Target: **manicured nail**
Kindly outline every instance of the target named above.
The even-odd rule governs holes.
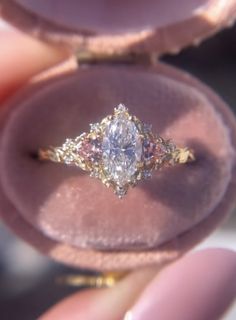
[[[154,320],[158,319],[165,320],[179,319],[184,320],[211,320],[219,318],[236,298],[236,253],[232,251],[220,249],[211,249],[191,254],[176,262],[161,272],[146,288],[132,309],[126,315],[124,320]]]
[[[156,275],[156,268],[148,268],[150,269],[139,270],[130,274],[124,279],[119,282],[112,289],[103,289],[89,290],[72,295],[52,308],[45,314],[40,317],[39,320],[79,320],[77,319],[86,320],[113,320],[122,319],[127,309],[134,304],[134,302],[146,286],[149,281]]]

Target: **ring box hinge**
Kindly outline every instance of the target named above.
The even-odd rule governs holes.
[[[158,59],[158,55],[155,53],[148,53],[150,54],[142,53],[132,53],[120,54],[102,55],[96,54],[86,51],[81,51],[81,50],[76,52],[76,58],[79,66],[80,65],[114,65],[120,65],[118,64],[127,65],[138,65],[155,66],[157,63]]]

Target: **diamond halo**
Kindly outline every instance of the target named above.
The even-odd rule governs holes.
[[[91,125],[90,137],[93,137],[92,141],[99,141],[100,149],[100,157],[98,166],[94,164],[92,167],[91,175],[99,178],[108,187],[112,187],[117,195],[121,197],[127,193],[129,186],[135,186],[137,181],[151,176],[151,172],[155,164],[154,158],[155,140],[151,132],[151,127],[142,123],[137,117],[130,115],[128,110],[123,104],[119,104],[114,110],[114,114],[108,116],[101,121],[101,123],[95,126]]]

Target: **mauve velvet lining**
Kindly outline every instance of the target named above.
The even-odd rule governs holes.
[[[7,196],[25,219],[35,227],[51,238],[77,247],[94,248],[105,250],[137,250],[155,248],[192,228],[211,213],[222,199],[230,181],[233,162],[233,152],[228,130],[221,118],[206,97],[192,87],[154,72],[120,67],[93,67],[73,73],[47,84],[27,99],[21,102],[10,112],[2,134],[1,149],[1,183]],[[196,151],[197,161],[192,164],[167,169],[155,174],[153,180],[140,183],[138,187],[130,191],[126,199],[119,200],[98,181],[89,177],[75,168],[69,168],[59,164],[41,163],[30,156],[38,147],[61,144],[65,137],[74,137],[83,131],[87,131],[89,123],[98,121],[111,112],[113,107],[120,102],[126,103],[132,112],[145,122],[153,124],[153,130],[161,134],[166,138],[172,137],[177,143],[191,147]]]
[[[190,18],[200,8],[209,2],[209,0],[167,0],[163,1],[151,0],[131,0],[127,1],[113,0],[76,0],[72,1],[44,0],[37,1],[33,0],[15,0],[16,3],[20,4],[25,8],[44,18],[66,27],[78,30],[85,30],[105,33],[136,32],[143,30],[163,27]]]

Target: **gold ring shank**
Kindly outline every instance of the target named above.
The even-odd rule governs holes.
[[[52,147],[48,149],[39,149],[38,156],[39,159],[42,160],[55,162],[64,163],[64,161],[62,157],[60,157],[58,150],[60,148],[55,147],[55,148]]]
[[[176,148],[172,153],[171,155],[173,159],[176,164],[183,164],[195,161],[196,160],[195,157],[193,150],[192,150],[188,148]]]
[[[116,283],[123,279],[127,274],[128,276],[128,272],[106,272],[108,273],[104,273],[97,275],[86,275],[82,274],[74,275],[76,274],[71,275],[67,275],[57,278],[57,283],[61,285],[65,285],[75,287],[79,287],[79,288],[83,287],[94,288],[109,288],[113,287]]]
[[[165,164],[184,164],[189,163],[195,161],[195,156],[193,150],[188,148],[176,147],[173,151],[169,152],[168,157],[168,161],[165,161]],[[65,150],[64,150],[60,147],[51,147],[48,149],[39,149],[38,156],[39,159],[45,161],[52,161],[52,162],[68,164],[67,162],[68,162],[65,154]],[[74,164],[84,170],[86,170],[84,165],[82,164],[84,160],[77,155],[78,156],[74,157],[77,161],[76,160]],[[71,151],[67,150],[66,150],[67,155]],[[164,165],[164,163],[161,164]]]

